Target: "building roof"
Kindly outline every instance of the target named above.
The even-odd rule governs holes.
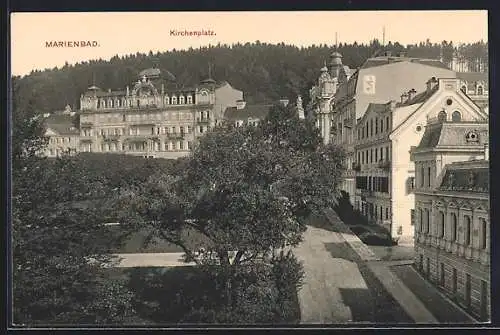
[[[416,150],[420,150],[443,147],[458,147],[462,146],[473,147],[483,147],[489,140],[488,122],[440,122],[438,123],[428,124],[421,140]]]
[[[262,120],[268,115],[269,111],[273,104],[258,104],[254,105],[246,105],[243,109],[238,109],[235,107],[227,107],[224,113],[224,118],[229,121],[242,120],[246,120],[250,118]]]
[[[474,82],[472,83],[479,82],[483,82],[488,83],[489,77],[487,72],[456,72],[457,78],[458,78],[467,82]]]
[[[408,100],[402,103],[398,103],[397,106],[407,106],[419,103],[422,103],[426,101],[439,89],[439,85],[436,84],[432,89],[428,90],[426,90],[415,95],[412,99],[408,99]]]
[[[440,68],[448,69],[450,68],[439,60],[435,59],[431,59],[413,58],[405,57],[383,56],[378,57],[370,58],[365,61],[365,63],[361,67],[361,69],[365,69],[389,64],[398,62],[407,61]]]
[[[45,127],[54,131],[60,135],[79,135],[79,130],[74,126],[73,121],[73,116],[66,114],[52,114],[45,119],[44,122]]]
[[[467,161],[454,163],[446,165],[446,170],[441,183],[438,188],[439,190],[448,191],[461,191],[485,193],[489,193],[490,190],[489,185],[489,161],[485,160],[475,160],[471,161]]]
[[[144,70],[143,70],[139,73],[138,77],[144,77],[142,76],[151,77],[159,77],[161,74],[161,70],[157,68],[149,68]]]

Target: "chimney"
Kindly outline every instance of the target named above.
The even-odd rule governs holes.
[[[408,92],[407,94],[406,92],[402,94],[401,97],[401,104],[403,104],[407,99],[409,95],[408,96]]]
[[[289,101],[287,98],[283,98],[278,101],[285,107],[288,105]]]
[[[416,91],[415,89],[412,89],[408,91],[408,101],[410,101],[415,95]]]
[[[244,109],[246,105],[246,102],[243,100],[237,100],[236,102],[236,106],[237,110]]]
[[[486,143],[484,145],[484,158],[485,160],[489,160],[489,145],[490,144]]]
[[[438,82],[439,81],[435,78],[437,77],[432,77],[432,78],[428,80],[426,84],[427,84],[427,92],[429,92],[437,86]]]

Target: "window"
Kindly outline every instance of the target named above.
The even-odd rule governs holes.
[[[370,149],[370,163],[373,163],[373,149]]]
[[[378,156],[377,158],[378,154],[378,149],[376,148],[374,149],[375,153],[375,162],[378,162]]]
[[[188,150],[191,150],[192,148],[192,142],[190,141],[187,142]]]
[[[419,224],[420,222],[419,231],[422,232],[423,232],[423,213],[422,209],[419,209]]]
[[[358,160],[358,164],[362,163],[361,162],[361,154],[358,150],[357,154]]]
[[[455,242],[457,239],[457,218],[455,213],[451,213],[451,241]]]
[[[487,249],[487,226],[486,221],[484,218],[480,218],[480,227],[481,241],[480,248],[485,249]]]
[[[445,122],[447,118],[447,114],[446,111],[443,110],[438,113],[438,121],[441,122]]]
[[[439,213],[439,220],[438,235],[441,239],[442,238],[444,237],[445,229],[445,216],[443,212],[441,210]]]
[[[428,167],[427,170],[427,186],[430,187],[431,185],[431,167]]]
[[[193,103],[192,98],[192,96],[190,95],[188,96],[187,97],[187,102],[188,104],[192,104]]]
[[[385,159],[383,157],[383,149],[381,146],[380,151],[380,160],[381,160]]]
[[[415,222],[415,210],[413,209],[411,209],[411,214],[410,212],[411,216],[411,225],[414,226]]]
[[[426,214],[426,233],[429,234],[430,232],[430,213],[429,209],[427,209],[425,210]]]
[[[478,86],[477,90],[477,94],[479,95],[483,95],[483,87],[482,86]]]
[[[179,148],[180,150],[184,150],[184,142],[183,141],[179,141]]]
[[[185,99],[184,96],[181,95],[179,99],[179,104],[184,104],[185,103]]]
[[[389,116],[387,116],[386,119],[386,131],[389,131]]]
[[[388,160],[390,160],[389,155],[389,147],[386,147],[385,150],[385,154],[386,160],[390,161]]]
[[[461,120],[461,115],[459,111],[454,111],[452,114],[452,121],[455,122],[460,122]]]
[[[423,165],[420,170],[421,170],[420,173],[420,187],[423,187],[424,185],[424,175],[425,173]]]
[[[383,220],[383,209],[381,205],[380,207],[380,211],[379,212],[380,216],[380,220]]]
[[[203,126],[200,126],[199,128],[199,132],[200,134],[203,133]]]
[[[373,119],[370,119],[370,137],[374,136],[373,135]]]
[[[165,105],[169,105],[170,103],[170,99],[167,95],[164,99],[164,103]]]
[[[471,220],[469,216],[464,216],[465,225],[464,240],[465,245],[469,246],[471,243]]]
[[[385,219],[388,220],[389,218],[389,209],[387,206],[385,209]]]
[[[378,122],[378,118],[375,118],[375,134],[378,134],[378,124],[379,126]]]
[[[461,91],[466,94],[467,94],[467,88],[464,84],[461,88]]]
[[[175,96],[174,95],[171,99],[171,103],[173,104],[177,104],[177,97]]]
[[[184,135],[184,128],[182,125],[180,128],[180,134],[183,135]]]

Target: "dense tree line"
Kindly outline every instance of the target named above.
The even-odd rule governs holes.
[[[46,112],[63,109],[66,104],[70,104],[73,108],[78,108],[80,95],[93,83],[104,89],[122,89],[133,82],[140,71],[146,68],[156,66],[163,70],[167,70],[175,75],[180,86],[192,86],[208,76],[210,63],[212,77],[218,80],[228,80],[235,88],[242,89],[248,102],[259,102],[277,99],[281,97],[293,97],[299,92],[305,95],[307,91],[317,79],[319,70],[332,51],[333,46],[324,44],[300,48],[282,43],[274,45],[257,41],[253,43],[227,45],[221,44],[196,49],[182,50],[144,54],[140,53],[113,57],[109,60],[92,60],[71,65],[67,64],[59,68],[32,71],[29,75],[15,78],[23,98],[33,96],[35,106],[41,111]],[[379,54],[383,50],[395,53],[404,52],[411,57],[442,58],[445,63],[450,63],[454,55],[473,71],[487,70],[488,54],[488,43],[480,42],[470,44],[454,45],[450,42],[433,43],[429,40],[412,45],[404,45],[390,42],[383,48],[377,39],[368,44],[350,44],[340,43],[336,49],[343,55],[343,63],[353,69],[360,67],[367,58]]]

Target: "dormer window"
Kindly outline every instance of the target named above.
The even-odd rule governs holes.
[[[192,104],[193,103],[192,98],[192,96],[190,95],[188,96],[187,97],[187,104]]]
[[[174,95],[171,99],[171,103],[173,104],[177,104],[177,97],[175,96]]]
[[[185,97],[181,95],[179,98],[179,104],[184,104],[185,102]]]

